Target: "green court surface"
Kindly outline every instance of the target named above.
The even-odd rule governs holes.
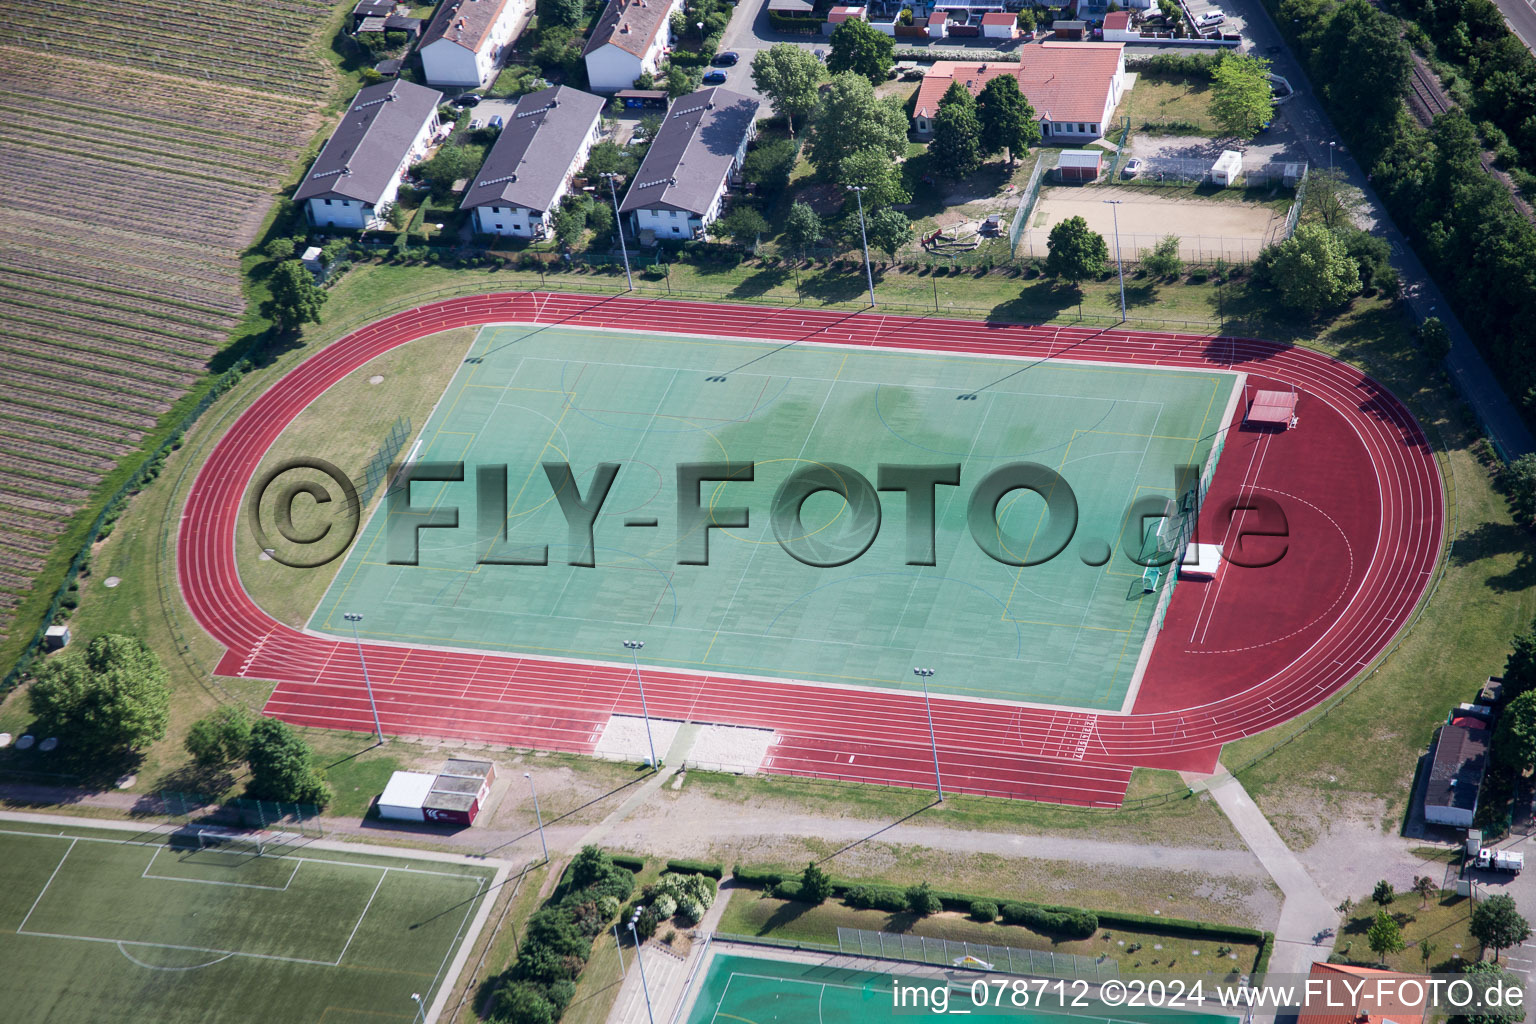
[[[1044,1011],[1028,1003],[1040,990],[1029,988],[1023,1006],[1013,1005],[1014,990],[1001,984],[1003,979],[980,974],[960,975],[955,987],[936,979],[852,970],[777,959],[715,954],[702,980],[686,1024],[853,1024],[958,1018],[1029,1024],[1098,1024],[1152,1022],[1167,1024],[1237,1024],[1238,1017],[1167,1010],[1143,1011],[1094,1004]],[[1070,1005],[1077,1003],[1082,992],[1069,986],[1060,993]]]
[[[433,1000],[453,954],[465,937],[493,870],[446,863],[375,857],[297,847],[265,856],[171,847],[161,831],[129,832],[0,821],[0,1017],[14,1021],[225,1022],[411,1021],[414,992]]]
[[[362,635],[385,640],[601,660],[624,660],[623,640],[644,639],[647,665],[910,690],[913,665],[940,665],[934,689],[974,697],[1119,711],[1126,700],[1157,600],[1140,586],[1142,569],[1120,551],[1127,513],[1136,498],[1174,494],[1181,467],[1204,465],[1240,378],[1227,373],[841,348],[523,326],[484,328],[423,430],[415,459],[465,462],[464,482],[413,482],[407,512],[373,514],[308,624],[312,629],[350,637],[342,612],[363,612]],[[802,564],[780,547],[769,514],[778,486],[795,471],[830,464],[846,465],[875,485],[882,465],[961,465],[960,484],[935,488],[936,565],[909,565],[906,494],[881,491],[879,534],[862,556],[835,568]],[[1035,462],[1061,475],[1075,495],[1079,517],[1075,538],[1058,557],[1032,567],[1003,564],[984,553],[968,526],[967,504],[981,479],[999,466]],[[678,564],[705,531],[680,527],[678,464],[755,462],[755,479],[701,484],[699,502],[724,522],[732,506],[750,509],[749,526],[708,529],[708,565]],[[541,463],[568,462],[584,499],[602,462],[620,465],[594,529],[593,568],[568,565],[576,555],[559,501]],[[1016,488],[1000,500],[992,540],[1009,553],[1035,558],[1045,543],[1045,500]],[[844,550],[857,529],[842,495],[812,495],[782,536]],[[506,540],[480,540],[477,466],[506,465]],[[385,522],[425,523],[428,509],[457,509],[458,528],[420,530],[419,565],[391,564]],[[548,566],[480,564],[484,553],[501,560],[536,555],[548,546]],[[1107,564],[1087,565],[1095,548],[1113,554]],[[502,514],[494,506],[486,516],[493,531]]]

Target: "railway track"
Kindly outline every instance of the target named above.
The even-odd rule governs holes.
[[[1412,92],[1410,104],[1419,120],[1428,128],[1433,118],[1449,111],[1451,107],[1442,94],[1439,83],[1416,55],[1412,64],[1412,72],[1409,82]]]

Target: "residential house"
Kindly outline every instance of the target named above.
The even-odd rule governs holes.
[[[554,215],[576,172],[584,165],[591,147],[599,135],[604,99],[563,85],[524,95],[506,123],[479,172],[467,190],[461,208],[473,211],[476,232],[531,238],[546,236],[552,229]]]
[[[431,85],[477,88],[491,82],[506,49],[515,37],[524,12],[522,0],[443,0],[417,46],[426,80]]]
[[[927,71],[917,94],[913,118],[914,132],[920,137],[930,137],[940,101],[953,82],[961,81],[976,96],[990,79],[1006,74],[1013,75],[1035,111],[1045,142],[1079,143],[1101,137],[1123,95],[1125,76],[1124,43],[1059,43],[1048,41],[1025,45],[1015,52],[1019,63],[938,62]]]
[[[741,165],[750,142],[754,137],[759,103],[755,99],[715,86],[676,100],[640,166],[621,204],[621,215],[628,218],[635,232],[652,231],[657,239],[693,238],[720,216],[727,188],[739,179]]]
[[[295,202],[303,203],[309,222],[315,226],[363,230],[381,226],[398,192],[401,177],[410,164],[424,157],[439,126],[437,108],[444,95],[438,91],[398,80],[369,86],[359,91],[294,195]]]
[[[1426,996],[1427,988],[1422,979],[1410,974],[1357,965],[1314,962],[1304,986],[1297,986],[1302,996],[1300,1008],[1294,1018],[1296,1024],[1420,1024],[1433,1008]],[[1416,984],[1403,984],[1411,980]]]
[[[631,88],[642,73],[657,71],[672,40],[670,25],[670,13],[680,9],[682,0],[609,0],[583,52],[590,87],[593,91],[609,93]]]

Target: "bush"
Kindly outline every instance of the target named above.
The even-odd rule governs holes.
[[[804,900],[803,886],[800,881],[790,879],[779,883],[770,890],[772,896],[779,899],[798,902]]]
[[[656,897],[652,905],[658,919],[667,920],[676,914],[678,907],[678,902],[670,894],[662,893]]]
[[[733,878],[738,884],[764,888],[769,888],[783,881],[790,876],[783,872],[771,869],[753,867],[737,864],[732,867]]]
[[[1017,903],[1008,903],[1000,909],[1006,923],[1020,925],[1048,934],[1078,939],[1090,937],[1099,928],[1099,920],[1093,912],[1078,908]]]
[[[999,910],[997,903],[985,900],[972,901],[970,908],[970,916],[977,921],[989,923],[995,921],[998,916]]]
[[[688,923],[696,923],[702,919],[706,909],[700,900],[689,897],[679,902],[677,912],[679,919]]]
[[[844,898],[847,904],[858,909],[874,909],[892,913],[906,912],[909,908],[907,896],[903,891],[887,886],[861,884],[850,887]]]
[[[905,899],[908,911],[920,917],[925,917],[938,912],[942,909],[942,904],[938,895],[933,892],[929,884],[925,881],[907,888],[905,895]]]
[[[636,856],[620,854],[609,854],[609,859],[613,865],[623,868],[634,874],[639,874],[644,870],[646,862],[645,858]],[[530,268],[538,263],[538,257],[530,253],[524,253],[523,265]]]

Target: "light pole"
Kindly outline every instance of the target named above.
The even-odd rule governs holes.
[[[423,998],[420,993],[412,993],[411,997],[416,1003],[418,1010],[417,1018],[412,1018],[426,1021],[426,1009],[424,1005]]]
[[[636,922],[642,912],[642,908],[637,908],[630,919],[628,925],[636,944],[636,961],[639,966],[643,992],[645,998],[649,1024],[655,1024],[651,1003],[648,991],[648,986],[643,966],[643,957],[641,953],[641,946],[636,927]]]
[[[385,741],[366,665],[366,660],[358,632],[358,624],[363,618],[362,613],[344,613],[344,619],[352,623],[354,634],[354,639],[357,646],[366,689],[376,728],[378,744],[383,745]]]
[[[524,776],[528,779],[533,800],[545,864],[549,862],[548,851],[536,789],[530,773],[525,771]]]
[[[1121,323],[1125,323],[1127,318],[1126,313],[1126,304],[1120,242],[1118,234],[1118,223],[1117,208],[1122,200],[1103,200],[1103,202],[1112,206],[1112,214],[1116,245],[1117,270],[1119,275],[1120,302],[1122,317]]]
[[[942,802],[944,798],[934,726],[927,684],[927,679],[935,674],[935,669],[918,667],[912,671],[922,680],[924,697],[930,733],[930,738],[933,755],[937,793],[938,800]]]
[[[638,651],[644,647],[644,641],[632,640],[625,640],[622,645],[631,651],[634,665],[634,669],[642,705],[642,712],[646,728],[648,744],[650,751],[650,763],[653,768],[659,770],[660,764],[656,757],[654,743],[643,684],[642,674],[638,662]]]
[[[614,922],[613,929],[616,945],[616,953],[617,953],[621,970],[621,979],[627,977],[627,973],[622,955],[622,949],[620,935],[617,922]]]
[[[1330,141],[1328,144],[1329,148],[1329,170],[1332,171],[1334,164],[1333,159],[1334,151],[1338,143]]]
[[[627,246],[624,239],[622,223],[616,196],[616,188],[614,179],[619,175],[614,172],[601,172],[600,176],[608,180],[614,210],[616,230],[619,236],[626,274],[628,290],[633,291],[633,282],[627,252]]]
[[[855,193],[857,198],[863,248],[866,265],[866,271],[870,297],[871,309],[876,306],[875,294],[872,275],[872,266],[868,247],[867,234],[862,206],[862,193],[867,186],[846,185],[844,189]]]

